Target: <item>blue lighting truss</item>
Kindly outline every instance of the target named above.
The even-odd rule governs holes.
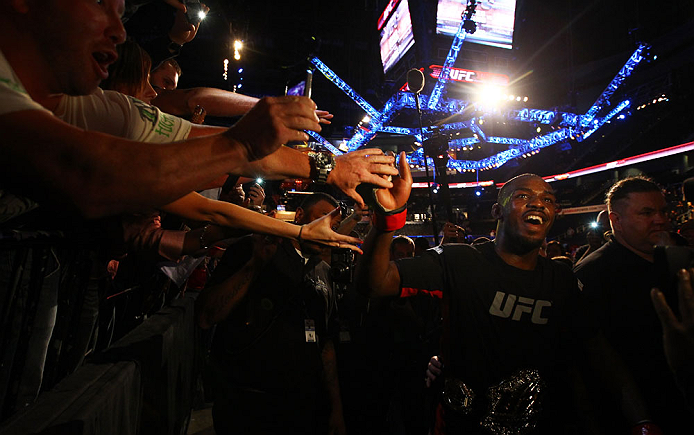
[[[620,70],[596,101],[581,119],[581,127],[587,127],[594,120],[595,116],[602,108],[610,105],[609,99],[622,84],[627,77],[629,77],[635,68],[645,57],[641,55],[645,50],[650,49],[650,45],[641,43],[624,66]]]
[[[408,135],[419,136],[419,128],[412,128],[392,126],[385,126],[381,128],[380,127],[379,132],[389,133],[393,134]]]
[[[497,109],[473,104],[476,118],[466,121],[423,128],[424,139],[419,133],[419,129],[386,125],[403,109],[414,109],[416,105],[414,95],[409,92],[397,92],[386,102],[381,111],[376,110],[322,62],[314,57],[309,60],[322,74],[342,90],[371,117],[368,128],[359,128],[347,144],[349,151],[355,150],[368,142],[380,132],[414,136],[421,142],[436,132],[449,135],[449,148],[469,146],[482,142],[508,145],[508,149],[478,161],[450,159],[447,167],[461,171],[490,169],[498,167],[512,159],[532,154],[545,147],[573,139],[583,141],[630,104],[627,99],[615,107],[603,119],[595,116],[610,105],[610,98],[645,57],[643,53],[651,47],[646,44],[641,44],[591,107],[584,115],[558,111],[524,108],[503,113]],[[452,67],[464,42],[466,33],[462,21],[431,96],[419,95],[422,110],[433,114],[448,115],[461,113],[470,106],[471,102],[452,99],[441,99],[442,93]],[[478,120],[490,114],[511,120],[563,127],[544,135],[529,139],[486,136]],[[342,153],[317,133],[308,132],[321,144],[336,154]],[[422,149],[407,157],[411,164],[424,165]],[[462,130],[472,131],[477,137],[456,139],[454,132]],[[433,165],[433,160],[429,158],[429,164]]]
[[[528,143],[528,140],[515,138],[499,137],[495,137],[491,136],[487,138],[487,142],[508,145],[524,145]]]
[[[309,60],[321,73],[345,93],[373,118],[379,117],[380,113],[357,93],[335,73],[316,57],[314,57]]]
[[[454,139],[449,141],[449,148],[466,147],[471,146],[481,142],[480,141],[479,139],[474,137],[470,137],[472,138]]]
[[[436,83],[429,97],[426,107],[430,110],[436,109],[440,101],[444,86],[449,78],[450,70],[458,56],[460,50],[466,37],[466,32],[464,28],[465,20],[462,19],[450,49]]]
[[[320,135],[316,132],[310,130],[306,130],[306,133],[313,138],[319,143],[335,155],[341,155],[344,153],[341,151]]]
[[[605,123],[611,120],[613,117],[626,108],[630,106],[630,100],[625,100],[616,107],[609,113],[603,118],[599,120],[597,119],[594,120],[592,128],[578,136],[577,139],[580,142],[586,139]]]

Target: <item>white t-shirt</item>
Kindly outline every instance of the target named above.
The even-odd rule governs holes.
[[[157,108],[135,99],[113,91],[104,91],[97,89],[93,94],[86,96],[64,96],[56,109],[55,115],[67,123],[86,130],[97,131],[140,142],[167,143],[186,139],[190,132],[192,124],[185,120],[162,112]],[[0,50],[0,115],[27,110],[39,110],[52,113],[31,98],[2,52]],[[12,194],[3,190],[0,185],[0,224],[39,206],[30,199]],[[0,136],[0,158],[2,158],[2,140]]]
[[[0,115],[26,110],[40,110],[50,112],[38,103],[32,100],[1,51],[0,52]]]
[[[39,110],[51,113],[31,98],[16,75],[1,51],[0,52],[0,115],[27,110]],[[30,211],[38,206],[37,203],[27,198],[15,195],[9,192],[4,191],[0,185],[0,224],[14,217]],[[3,158],[2,147],[3,140],[0,137],[0,158]]]
[[[132,97],[113,91],[97,89],[94,93],[84,96],[63,96],[54,113],[57,117],[74,126],[90,131],[96,131],[127,139],[141,142],[160,143],[168,143],[186,139],[190,132],[192,124],[184,119],[162,112],[157,108]]]

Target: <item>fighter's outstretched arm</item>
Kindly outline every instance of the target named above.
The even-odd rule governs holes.
[[[394,262],[390,261],[390,254],[389,249],[395,231],[385,231],[374,225],[367,238],[362,248],[364,252],[359,261],[356,273],[356,288],[368,291],[370,296],[397,296],[400,291],[400,274]],[[376,194],[378,202],[385,210],[395,210],[405,205],[410,194],[412,182],[411,173],[403,151],[400,156],[399,169],[399,176],[393,178],[393,187],[388,189],[379,189]]]

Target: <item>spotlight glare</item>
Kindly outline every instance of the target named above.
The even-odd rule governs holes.
[[[202,20],[206,18],[206,13],[203,11],[199,11],[198,14],[198,18],[199,16],[200,20]]]
[[[233,46],[235,50],[239,50],[243,48],[243,42],[240,40],[235,40]]]

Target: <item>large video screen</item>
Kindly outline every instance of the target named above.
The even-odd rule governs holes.
[[[466,42],[472,42],[492,46],[510,49],[512,48],[515,17],[516,0],[479,0],[477,4],[476,12],[471,19],[477,23],[477,29],[475,33],[466,35]],[[467,5],[467,0],[439,0],[437,14],[437,33],[455,36],[460,24],[462,15]]]
[[[380,51],[384,72],[386,72],[403,57],[406,52],[414,45],[414,37],[412,27],[412,23],[407,0],[400,0],[400,2],[387,20],[381,31],[380,44]]]

